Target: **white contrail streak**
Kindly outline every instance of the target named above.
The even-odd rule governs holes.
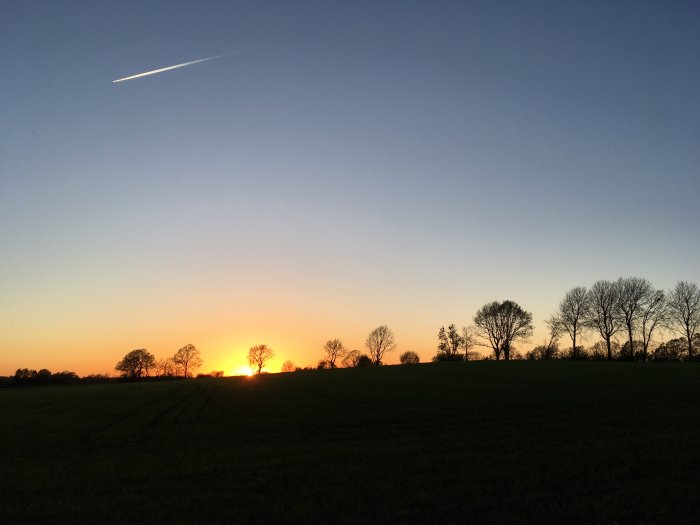
[[[217,55],[215,56],[209,57],[183,63],[162,68],[145,72],[122,78],[114,80],[111,82],[116,83],[134,79],[159,73],[195,64],[212,60],[221,57],[225,55]]]

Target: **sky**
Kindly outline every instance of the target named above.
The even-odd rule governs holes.
[[[275,349],[274,372],[289,358],[300,366],[316,365],[326,340],[339,337],[348,349],[363,350],[368,332],[384,323],[394,331],[398,348],[386,361],[394,364],[402,351],[414,350],[426,361],[435,354],[440,325],[468,325],[479,307],[493,300],[513,299],[533,314],[536,332],[523,351],[546,338],[545,322],[568,288],[623,276],[642,276],[664,290],[682,279],[700,283],[700,67],[700,7],[696,2],[436,1],[67,2],[6,2],[0,28],[0,376],[21,367],[113,374],[116,362],[131,349],[146,348],[161,359],[190,342],[201,349],[205,370],[240,371],[250,346],[263,343]],[[220,58],[120,83],[114,79],[216,55]]]

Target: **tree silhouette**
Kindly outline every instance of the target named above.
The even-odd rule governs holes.
[[[493,350],[495,358],[499,360],[502,354],[505,360],[510,360],[512,343],[518,340],[525,340],[533,333],[532,314],[524,310],[514,301],[507,300],[500,303],[496,301],[487,304],[478,310],[474,318],[474,323],[476,334],[487,342]]]
[[[651,284],[646,279],[635,277],[628,278],[620,278],[618,281],[619,297],[618,308],[620,315],[622,321],[627,330],[628,340],[630,351],[629,358],[635,359],[633,331],[638,321],[641,314],[642,306],[653,291]]]
[[[324,346],[324,350],[326,354],[325,360],[328,364],[328,368],[336,368],[336,360],[343,357],[345,353],[345,349],[341,341],[336,338],[327,341]]]
[[[178,367],[173,358],[172,357],[163,359],[157,361],[156,366],[157,374],[162,377],[173,377],[177,375],[178,371]]]
[[[356,367],[362,355],[358,350],[351,350],[346,353],[341,362],[343,367]]]
[[[420,357],[416,352],[412,351],[407,351],[400,354],[399,360],[401,364],[418,364],[420,361]]]
[[[115,370],[119,371],[123,377],[136,378],[147,377],[150,371],[155,365],[155,357],[145,349],[137,349],[128,353],[119,361],[115,367]]]
[[[669,311],[666,299],[665,294],[662,290],[654,290],[652,287],[649,292],[645,296],[640,309],[638,323],[641,334],[642,350],[643,359],[646,361],[649,355],[649,349],[652,339],[653,333],[659,328],[667,324]]]
[[[612,336],[622,328],[622,323],[618,308],[620,293],[620,289],[618,283],[607,280],[599,280],[588,290],[589,302],[589,308],[586,323],[597,330],[606,343],[607,355],[607,360],[612,360]]]
[[[392,351],[396,348],[394,333],[386,325],[382,325],[373,330],[369,335],[366,341],[366,345],[368,349],[370,358],[375,366],[381,365],[385,353]]]
[[[473,326],[462,326],[462,332],[461,336],[462,340],[462,347],[464,350],[464,360],[467,361],[470,359],[470,354],[472,349],[476,344],[475,334],[475,330]]]
[[[284,373],[294,372],[296,370],[296,366],[295,365],[291,360],[286,360],[283,364],[281,368],[281,372]]]
[[[250,348],[248,354],[248,363],[254,373],[259,374],[266,365],[275,355],[273,350],[263,343]]]
[[[553,334],[567,332],[572,340],[572,356],[575,360],[577,351],[577,338],[585,326],[585,321],[589,315],[590,305],[590,300],[585,287],[576,287],[564,293],[566,294],[560,303],[557,310],[548,323]]]
[[[436,355],[434,360],[439,361],[446,361],[463,360],[462,356],[459,353],[459,349],[463,346],[464,340],[459,334],[454,324],[449,324],[447,331],[446,331],[443,325],[439,330],[438,335],[438,354]]]
[[[679,281],[673,289],[668,294],[668,301],[670,326],[685,336],[687,344],[688,355],[688,359],[693,359],[693,340],[695,335],[700,327],[700,289],[696,284],[685,281]]]
[[[181,368],[183,372],[183,377],[187,378],[190,376],[192,371],[200,367],[203,363],[200,352],[193,344],[188,344],[177,351],[173,357],[173,362]]]
[[[370,367],[374,365],[374,363],[372,359],[366,354],[361,354],[358,359],[356,364],[355,367]]]

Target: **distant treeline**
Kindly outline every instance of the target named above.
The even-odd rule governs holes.
[[[546,359],[652,361],[700,361],[700,289],[695,283],[680,281],[669,291],[657,289],[646,279],[637,277],[622,277],[616,280],[599,280],[589,288],[579,286],[567,291],[552,316],[545,321],[550,335],[542,344],[523,354],[516,349],[515,343],[528,341],[534,331],[532,314],[512,300],[490,302],[481,307],[474,316],[471,324],[458,330],[455,324],[439,327],[437,353],[432,358],[433,362],[491,359],[497,360],[528,359],[535,360]],[[381,365],[384,353],[394,350],[396,346],[393,334],[385,325],[371,333],[366,342],[368,355],[355,350],[348,351],[339,339],[328,340],[323,348],[325,354],[316,367],[320,369],[369,365]],[[400,364],[414,364],[420,361],[418,354],[408,351],[400,355]],[[660,344],[656,339],[662,330],[681,335]],[[588,348],[581,347],[580,342],[588,334],[599,340]],[[298,370],[290,360],[281,367],[283,372]],[[562,338],[571,340],[571,347],[559,348]],[[476,346],[490,349],[485,356],[475,350]],[[624,342],[617,341],[618,333]]]
[[[49,386],[86,385],[95,384],[117,383],[135,381],[158,381],[179,379],[174,375],[164,376],[142,376],[138,378],[134,378],[123,376],[117,377],[101,374],[91,374],[80,378],[75,372],[69,371],[64,371],[53,373],[46,369],[36,370],[24,368],[17,370],[13,376],[0,376],[0,387]],[[197,374],[197,378],[223,377],[223,371],[214,371],[207,374]]]
[[[578,286],[567,291],[553,314],[545,321],[550,335],[543,343],[524,353],[517,351],[515,343],[528,341],[534,331],[532,314],[512,300],[494,301],[483,305],[476,313],[471,324],[459,330],[454,324],[439,329],[437,350],[432,362],[475,360],[479,359],[510,360],[514,359],[545,360],[553,359],[617,361],[700,361],[700,287],[695,283],[680,281],[669,291],[657,289],[646,279],[635,277],[622,277],[616,280],[599,280],[589,288]],[[323,348],[323,356],[316,366],[298,367],[290,360],[284,362],[280,371],[291,372],[300,370],[345,368],[383,365],[386,354],[395,350],[397,346],[393,331],[383,324],[370,332],[365,343],[366,353],[346,348],[339,339],[328,339]],[[159,378],[191,377],[202,364],[201,351],[189,343],[170,357],[159,360],[145,349],[137,349],[126,354],[115,366],[122,380],[139,380],[154,375]],[[45,369],[40,371],[20,369],[11,377],[0,377],[0,386],[67,384],[114,381],[108,377],[97,374],[80,379],[74,372],[52,373]],[[249,348],[248,360],[252,373],[260,374],[276,353],[264,343]],[[419,354],[411,350],[402,352],[399,359],[401,364],[416,364],[420,362]],[[681,336],[664,342],[657,341],[658,333],[664,330]],[[587,348],[578,344],[588,334],[598,340]],[[221,370],[196,377],[222,377]],[[571,346],[559,347],[562,338],[571,340]],[[485,355],[475,351],[476,346],[486,348],[490,351]]]
[[[23,368],[16,370],[15,374],[11,376],[0,376],[0,386],[28,386],[51,385],[64,385],[87,384],[102,383],[114,381],[114,379],[102,374],[94,374],[81,378],[75,372],[69,371],[62,371],[53,373],[47,369],[36,370]]]

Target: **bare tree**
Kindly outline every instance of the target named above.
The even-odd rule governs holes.
[[[588,290],[590,308],[587,315],[586,323],[591,327],[597,329],[599,333],[606,343],[607,353],[607,359],[612,361],[612,336],[620,330],[622,325],[618,309],[619,299],[619,287],[618,283],[607,280],[599,280]]]
[[[494,355],[498,361],[502,354],[505,360],[510,360],[512,343],[518,340],[525,340],[533,333],[532,314],[524,310],[514,301],[507,300],[500,303],[496,301],[487,304],[478,310],[474,318],[475,333],[479,337],[487,341],[489,346],[493,349]]]
[[[642,303],[638,322],[642,337],[642,350],[644,362],[649,358],[649,348],[654,331],[668,323],[668,306],[666,300],[665,293],[661,290],[655,290],[652,288],[649,293],[645,296]]]
[[[294,372],[296,370],[296,366],[294,364],[291,360],[286,360],[283,364],[281,368],[281,372],[284,373]]]
[[[396,347],[394,334],[386,325],[382,325],[372,331],[369,335],[366,341],[366,345],[368,349],[370,357],[374,365],[378,366],[382,364],[382,360],[386,352],[393,351]]]
[[[342,343],[339,339],[333,339],[327,341],[324,346],[324,350],[326,354],[326,359],[324,360],[328,363],[328,368],[337,368],[335,363],[337,359],[341,359],[345,353],[345,349]]]
[[[155,357],[145,349],[137,349],[128,353],[119,361],[115,367],[115,370],[119,371],[123,377],[137,378],[146,377],[149,375],[150,369],[155,368]]]
[[[590,301],[585,287],[576,287],[564,293],[566,294],[560,303],[556,312],[548,322],[552,335],[565,332],[568,333],[572,340],[572,358],[577,358],[577,338],[585,326],[585,320],[589,314],[590,306]]]
[[[668,296],[669,320],[669,325],[674,329],[686,337],[688,348],[688,359],[693,359],[693,340],[695,335],[700,327],[700,289],[697,284],[686,281],[679,281],[673,289],[669,291]]]
[[[274,351],[265,344],[260,344],[250,348],[248,354],[248,362],[254,373],[259,374],[263,371],[262,370],[274,356]]]
[[[351,350],[346,353],[341,362],[342,366],[347,368],[350,367],[356,367],[362,355],[358,350]]]
[[[192,371],[200,367],[203,363],[200,351],[193,344],[188,344],[178,350],[173,357],[174,363],[182,368],[184,378],[190,377]]]
[[[618,307],[622,321],[627,330],[629,346],[632,358],[634,358],[634,345],[633,332],[636,324],[639,320],[644,303],[653,291],[653,287],[649,281],[645,279],[637,277],[630,277],[618,279],[619,295]]]
[[[156,369],[159,376],[164,377],[172,377],[177,375],[178,369],[177,365],[172,358],[165,358],[157,361],[156,365]]]
[[[462,329],[462,347],[464,350],[464,357],[465,361],[470,360],[470,353],[472,349],[476,346],[475,330],[473,326],[463,326]]]

